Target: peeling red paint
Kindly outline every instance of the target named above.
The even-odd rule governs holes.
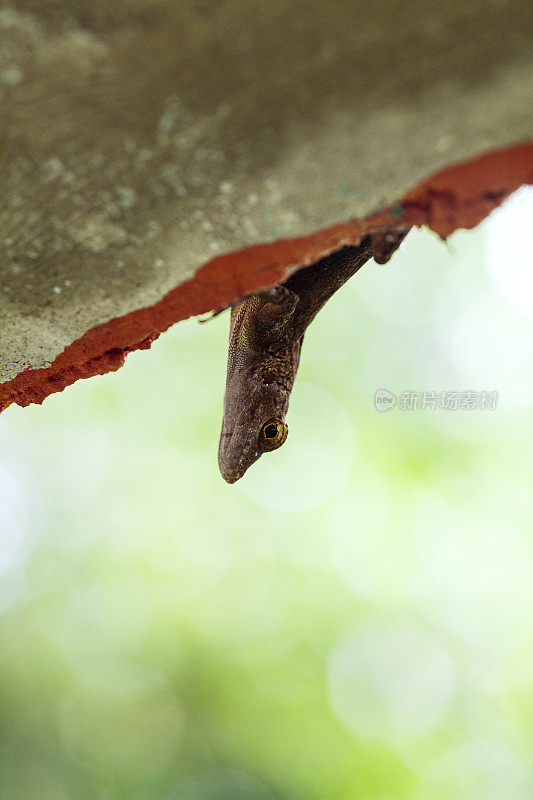
[[[88,331],[69,346],[46,368],[23,371],[13,379],[0,385],[0,412],[12,403],[23,406],[42,402],[48,395],[61,390],[79,379],[116,370],[122,365],[128,352],[149,347],[160,334],[178,321],[223,306],[248,293],[282,281],[292,269],[310,264],[344,245],[357,245],[365,234],[385,224],[426,225],[444,238],[459,228],[472,229],[520,186],[533,182],[533,142],[527,142],[489,153],[440,171],[417,185],[396,203],[366,218],[343,223],[308,236],[249,247],[243,250],[214,258],[198,269],[193,277],[168,293],[156,304],[113,319]]]

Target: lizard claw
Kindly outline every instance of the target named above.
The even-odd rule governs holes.
[[[387,263],[408,232],[407,228],[401,227],[377,231],[371,235],[371,242],[372,256],[377,264],[383,265]]]
[[[210,312],[205,316],[197,318],[198,324],[204,324],[210,321],[222,313],[229,308],[232,308],[234,304],[230,304],[230,305],[218,308]]]

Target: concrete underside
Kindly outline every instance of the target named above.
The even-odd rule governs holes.
[[[230,2],[124,0],[120,4],[94,0],[17,0],[0,4],[0,406],[38,402],[79,378],[118,368],[129,350],[146,346],[173,322],[229,303],[245,293],[283,279],[290,272],[388,222],[428,225],[444,237],[459,227],[472,227],[521,184],[533,181],[533,45],[530,2],[468,2],[317,2],[234,0]]]

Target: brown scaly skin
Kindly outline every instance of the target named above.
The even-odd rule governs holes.
[[[329,298],[372,256],[379,263],[387,263],[407,233],[407,228],[385,228],[366,236],[357,247],[345,247],[310,266],[297,271],[283,284],[247,297],[231,309],[227,376],[222,429],[219,444],[218,461],[221,474],[228,483],[235,483],[264,452],[275,449],[284,443],[288,430],[285,419],[296,374],[305,330]]]

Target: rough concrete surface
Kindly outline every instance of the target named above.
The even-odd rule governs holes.
[[[105,329],[107,336],[77,348],[69,380],[119,366],[127,347],[142,346],[184,313],[198,313],[235,298],[240,291],[274,281],[280,272],[335,247],[340,238],[317,240],[309,251],[289,241],[370,214],[404,196],[413,185],[445,166],[530,139],[533,129],[533,17],[530,0],[375,2],[304,0],[296,5],[286,0],[123,0],[119,4],[98,0],[14,0],[0,5],[0,382],[14,389],[2,403],[39,401],[52,390],[32,393],[26,374],[22,394],[13,379],[30,368],[40,374],[91,329],[161,303],[181,285],[188,294],[181,311],[169,300],[163,326],[139,328],[129,346],[123,335],[128,323]],[[531,176],[531,148],[514,149],[514,160],[496,162],[497,191],[511,190]],[[205,263],[219,266],[194,282],[189,279]],[[69,349],[61,367],[69,368]],[[506,183],[506,164],[513,174]]]

